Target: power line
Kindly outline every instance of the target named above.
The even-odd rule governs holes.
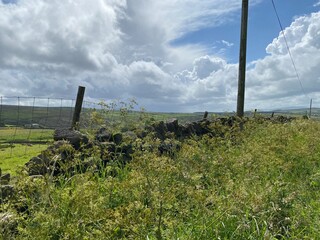
[[[309,97],[308,96],[305,91],[303,86],[298,72],[293,57],[291,53],[291,51],[288,45],[288,44],[284,31],[284,29],[281,22],[277,9],[275,5],[274,0],[271,0],[273,7],[274,10],[278,21],[279,25],[280,26],[282,35],[283,35],[287,50],[289,54],[294,70],[297,78],[300,84],[300,86],[304,95],[307,97]]]

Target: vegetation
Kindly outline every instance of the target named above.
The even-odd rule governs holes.
[[[36,156],[42,151],[48,147],[48,145],[46,144],[37,144],[33,145],[19,144],[3,144],[1,145],[0,146],[0,169],[1,169],[3,173],[9,173],[12,175],[16,175],[20,169],[24,166],[25,163],[29,161],[32,157]]]
[[[8,126],[14,126],[23,127],[26,125],[34,123],[39,124],[44,128],[53,128],[70,126],[73,112],[73,107],[42,107],[34,106],[36,107],[28,106],[22,106],[2,105],[0,109],[0,127]]]
[[[142,146],[139,137],[135,143],[136,148],[132,161],[124,165],[116,161],[84,173],[54,177],[50,174],[39,178],[31,178],[20,172],[15,181],[16,195],[9,201],[1,205],[1,214],[7,214],[8,222],[2,229],[3,239],[317,239],[320,234],[320,145],[320,122],[296,120],[290,123],[277,124],[259,119],[247,121],[242,132],[237,125],[231,128],[215,124],[211,126],[217,133],[216,138],[206,135],[189,139],[182,142],[180,151],[162,155],[148,147],[160,141],[151,137]],[[90,159],[99,162],[99,154]],[[76,159],[78,154],[72,154]]]
[[[15,175],[17,170],[20,168],[31,158],[37,155],[48,146],[47,144],[53,142],[53,130],[43,129],[28,129],[12,127],[0,128],[0,167],[4,173],[9,173]]]
[[[0,143],[12,143],[21,142],[25,143],[40,142],[48,142],[52,141],[53,131],[54,130],[46,129],[27,129],[16,127],[7,127],[5,128],[1,128],[0,131],[1,135],[0,136]]]

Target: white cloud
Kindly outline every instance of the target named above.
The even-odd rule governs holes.
[[[317,7],[320,6],[320,1],[319,1],[313,5],[315,6],[313,7]]]
[[[173,39],[208,24],[212,26],[228,20],[226,14],[240,8],[240,4],[235,0],[227,2],[221,0],[213,1],[206,0],[199,2],[194,0],[182,1],[159,0],[155,1],[139,0],[135,1],[115,0],[97,0],[93,2],[82,0],[59,1],[29,0],[20,0],[15,4],[0,4],[0,70],[0,82],[11,79],[8,88],[2,88],[0,95],[11,95],[15,93],[23,95],[40,95],[69,97],[79,83],[88,87],[87,96],[93,98],[111,98],[127,96],[133,96],[153,102],[166,102],[176,98],[177,108],[180,101],[186,101],[184,94],[187,90],[188,86],[172,76],[181,70],[190,68],[194,59],[205,54],[205,48],[199,45],[173,47],[168,44]],[[206,70],[200,63],[195,65],[197,74],[210,74],[210,69]]]
[[[2,53],[0,61],[1,66],[12,67],[32,67],[41,63],[46,63],[51,66],[59,66],[63,65],[68,68],[89,69],[97,69],[109,65],[113,61],[109,53],[120,41],[121,33],[115,26],[117,23],[117,16],[121,10],[121,7],[125,7],[125,1],[118,1],[112,7],[103,0],[97,0],[94,5],[85,0],[63,2],[55,0],[48,2],[40,0],[20,0],[17,5],[1,7],[0,28],[2,33],[0,37],[0,49]]]
[[[229,42],[225,40],[220,41],[223,42],[221,43],[228,47],[230,47],[234,46],[234,44]]]
[[[194,61],[194,65],[193,70],[191,74],[195,79],[203,79],[208,77],[212,74],[220,70],[224,69],[227,63],[226,62],[226,61],[220,58],[213,58],[207,55],[196,59]]]
[[[238,69],[236,64],[231,64],[222,58],[212,55],[208,56],[205,47],[196,44],[174,47],[169,44],[172,40],[203,27],[214,26],[230,21],[232,14],[241,7],[239,0],[205,0],[201,1],[191,0],[138,0],[134,1],[116,0],[71,0],[67,1],[20,0],[15,4],[0,4],[0,80],[2,84],[0,95],[19,95],[73,98],[78,85],[87,86],[86,97],[93,99],[107,99],[135,97],[141,105],[151,110],[178,111],[231,110],[235,108]],[[247,107],[262,108],[272,106],[276,103],[283,103],[287,96],[296,104],[302,103],[300,85],[295,78],[282,36],[280,34],[267,48],[268,56],[255,62],[250,68],[247,79]],[[294,58],[306,92],[317,95],[319,83],[320,45],[319,28],[320,24],[319,13],[298,18],[285,31],[286,36]],[[223,46],[231,47],[232,43],[222,41]],[[253,4],[261,1],[255,0]]]
[[[297,106],[307,106],[309,98],[318,96],[320,91],[319,79],[320,49],[320,12],[298,18],[287,28],[284,31],[292,56],[296,66],[297,72],[300,77],[301,83],[298,80],[292,63],[282,34],[280,33],[278,38],[274,39],[272,43],[267,46],[267,51],[270,55],[263,59],[257,61],[252,69],[248,73],[248,90],[247,94],[250,101],[260,106],[272,108],[277,107],[274,103],[276,102],[280,107],[296,105]]]

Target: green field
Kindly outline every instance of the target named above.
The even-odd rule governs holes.
[[[53,130],[43,129],[26,129],[17,127],[7,127],[5,128],[0,128],[0,167],[4,173],[8,172],[15,175],[17,170],[33,157],[36,156],[43,150],[53,141]]]
[[[6,127],[4,128],[0,128],[0,144],[4,143],[17,142],[22,142],[26,143],[31,142],[43,142],[52,141],[53,139],[53,130],[47,129],[28,129],[17,127]]]
[[[6,105],[2,105],[0,113],[0,127],[8,125],[22,127],[28,124],[35,123],[40,124],[43,128],[71,127],[71,121],[73,112],[73,108],[69,107],[49,107],[51,108],[44,107],[16,106]]]
[[[0,167],[3,173],[9,173],[12,175],[16,175],[18,170],[22,167],[23,167],[25,163],[29,161],[32,157],[37,156],[40,152],[48,147],[48,145],[44,144],[27,145],[25,144],[16,144],[12,145],[8,144],[0,144]]]

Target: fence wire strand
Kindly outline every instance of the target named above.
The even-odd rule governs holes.
[[[35,101],[35,96],[33,99],[32,108],[31,115],[30,128],[28,133],[27,140],[29,143],[31,135],[31,131],[34,121],[34,117]],[[26,144],[25,149],[25,155],[27,152],[28,144]]]
[[[1,161],[5,158],[9,159],[16,155],[17,150],[13,148],[17,146],[21,146],[18,158],[28,154],[28,150],[36,143],[41,150],[41,144],[46,144],[52,140],[52,134],[50,134],[54,129],[61,128],[69,128],[72,120],[74,99],[53,98],[33,97],[28,97],[0,96],[0,169],[1,167]]]

